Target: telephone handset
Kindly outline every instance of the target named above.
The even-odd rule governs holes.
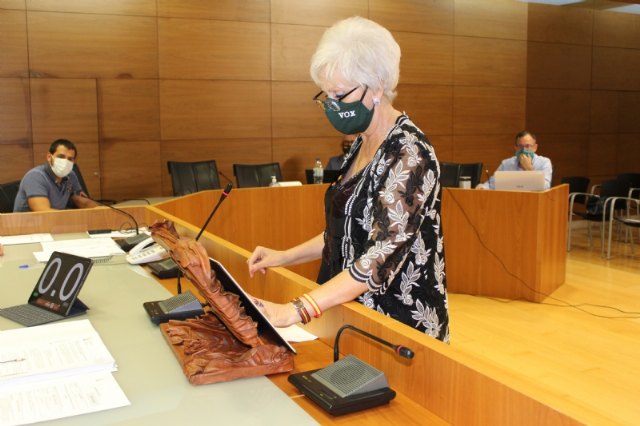
[[[161,246],[155,243],[153,239],[150,237],[139,243],[128,252],[130,253],[126,256],[126,260],[131,264],[141,264],[153,262],[165,259],[169,257],[169,253]]]

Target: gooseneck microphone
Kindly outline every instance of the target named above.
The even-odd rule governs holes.
[[[339,357],[339,340],[341,335],[344,330],[349,329],[357,332],[386,346],[391,348],[400,356],[411,360],[414,356],[414,352],[410,349],[404,346],[400,345],[395,345],[387,341],[362,330],[353,326],[349,324],[346,324],[339,329],[336,335],[334,345],[334,362],[338,361]]]
[[[233,181],[225,174],[221,171],[218,171],[219,175],[223,177],[229,184],[233,184]]]
[[[222,202],[227,198],[233,187],[233,186],[230,182],[223,191],[219,200],[212,211],[204,224],[201,228],[195,239],[197,242],[206,228]]]
[[[137,236],[139,233],[139,228],[138,223],[134,216],[127,212],[121,209],[115,207],[107,203],[105,203],[99,200],[94,199],[90,197],[83,192],[82,191],[79,195],[83,197],[93,201],[103,206],[105,206],[110,208],[120,213],[128,216],[133,222],[135,228],[135,232]]]

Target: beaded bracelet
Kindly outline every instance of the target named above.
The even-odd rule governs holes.
[[[305,324],[309,323],[311,321],[311,317],[303,303],[300,299],[301,298],[294,298],[291,302],[293,305],[300,318],[302,323]]]
[[[307,300],[313,309],[315,314],[314,315],[315,318],[320,318],[322,314],[322,312],[319,307],[315,300],[308,294],[303,294],[302,297]]]

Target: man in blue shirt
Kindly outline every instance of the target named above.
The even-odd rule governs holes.
[[[77,149],[73,143],[64,139],[58,139],[51,144],[47,157],[47,163],[39,165],[27,172],[21,181],[14,205],[14,212],[29,212],[66,209],[69,199],[78,208],[96,207],[100,204],[88,198],[83,192],[77,177],[72,170],[77,154]]]
[[[327,164],[326,170],[340,170],[344,160],[345,155],[348,153],[357,135],[343,135],[341,143],[342,153],[341,155],[335,156],[330,158]]]
[[[552,164],[549,158],[537,155],[536,152],[538,147],[535,135],[525,130],[523,130],[516,135],[515,140],[515,155],[502,161],[496,171],[543,171],[545,178],[545,189],[551,188],[552,172]],[[495,189],[495,177],[493,175],[487,182],[481,183],[475,188],[482,189]]]

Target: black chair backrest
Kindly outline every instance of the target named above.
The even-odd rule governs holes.
[[[91,197],[91,196],[88,190],[85,180],[84,180],[81,172],[79,167],[77,163],[73,163],[73,171],[77,177],[80,185],[84,193],[89,197]]]
[[[605,181],[601,183],[599,194],[600,198],[603,201],[611,197],[627,197],[629,188],[630,187],[628,182],[615,179],[613,180]],[[614,210],[621,210],[626,208],[626,200],[617,200],[615,206]]]
[[[483,166],[483,162],[477,163],[460,163],[461,168],[460,172],[460,176],[467,176],[471,177],[471,187],[474,188],[480,183],[482,172]]]
[[[220,189],[220,185],[217,166],[215,160],[206,160],[208,161],[188,162],[167,161],[167,162],[172,181],[173,195],[178,196],[189,194],[200,191],[214,189]]]
[[[617,175],[616,179],[618,180],[625,181],[629,183],[630,187],[635,188],[640,188],[640,173],[622,173]]]
[[[0,213],[9,213],[13,212],[14,205],[15,199],[17,195],[19,187],[21,180],[16,180],[18,181],[13,181],[2,184],[0,184]]]
[[[263,187],[268,186],[271,182],[271,176],[275,176],[278,182],[282,181],[282,176],[279,163],[275,162],[276,163],[256,164],[233,164],[233,169],[237,182],[237,188],[258,187]]]
[[[561,183],[569,185],[569,193],[573,193],[578,192],[587,193],[588,191],[590,180],[588,177],[582,176],[566,176],[561,178]],[[585,204],[586,202],[586,196],[575,196],[574,203]]]
[[[440,181],[441,187],[459,187],[459,180],[461,173],[461,165],[457,163],[440,162]]]

